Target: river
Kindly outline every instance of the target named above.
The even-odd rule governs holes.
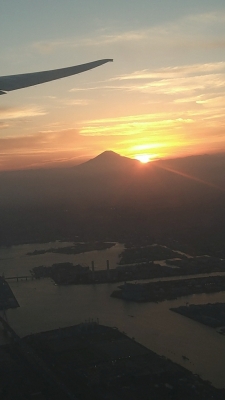
[[[125,331],[128,335],[157,353],[165,356],[196,373],[212,382],[216,387],[225,387],[225,337],[221,335],[211,328],[198,323],[171,311],[169,308],[187,304],[200,304],[220,302],[225,302],[225,292],[210,294],[193,295],[175,300],[158,303],[141,303],[127,302],[109,297],[119,284],[84,285],[74,286],[57,286],[49,279],[31,281],[12,281],[10,285],[20,305],[20,308],[7,310],[8,320],[13,329],[21,336],[36,332],[77,324],[90,318],[99,319],[101,324],[118,327],[121,331]],[[119,253],[123,250],[123,245],[117,244],[113,247],[104,251],[85,253],[81,255],[71,256],[48,253],[36,256],[25,256],[26,252],[38,249],[37,245],[14,246],[10,249],[0,249],[1,268],[0,273],[4,271],[6,276],[16,273],[24,273],[34,266],[39,264],[50,265],[54,262],[60,262],[62,255],[64,261],[68,261],[68,256],[74,264],[79,257],[84,257],[87,263],[91,260],[96,260],[96,267],[106,263],[106,259],[110,260],[111,265],[117,262]],[[51,262],[47,264],[45,260],[49,260],[52,255]],[[188,360],[183,359],[183,354]],[[46,244],[46,248],[52,247]],[[40,248],[44,248],[42,243]]]

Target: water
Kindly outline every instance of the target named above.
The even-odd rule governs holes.
[[[216,387],[225,387],[225,337],[219,334],[213,329],[170,311],[170,307],[178,307],[187,303],[198,304],[225,302],[225,292],[213,294],[205,294],[183,297],[177,300],[167,301],[160,303],[147,303],[141,304],[124,301],[110,297],[111,292],[116,289],[118,284],[85,285],[75,286],[56,286],[49,278],[35,281],[11,282],[10,285],[21,307],[7,311],[8,321],[15,331],[22,336],[39,331],[54,329],[79,323],[91,318],[95,319],[99,318],[100,323],[110,326],[117,326],[121,331],[125,331],[130,337],[134,337],[139,342],[156,352],[169,358],[212,382]],[[8,266],[7,270],[11,275],[10,265],[17,271],[17,264],[24,274],[23,262],[28,256],[24,257],[21,246],[16,246],[10,254],[15,255],[15,260],[5,257],[4,269]],[[118,245],[110,249],[98,252],[99,264],[112,256],[111,262],[117,259],[119,254],[122,250],[122,245]],[[183,355],[190,359],[185,361],[182,357]],[[57,255],[57,263],[59,254],[52,254],[53,258]],[[67,255],[63,255],[63,260],[67,260]],[[26,252],[32,248],[27,245]],[[94,259],[92,253],[89,259]],[[3,254],[0,250],[0,259]],[[11,260],[11,264],[6,264]],[[50,247],[48,243],[46,248]]]

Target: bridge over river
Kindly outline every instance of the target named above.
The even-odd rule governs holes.
[[[4,278],[6,281],[15,280],[18,282],[19,280],[23,280],[27,281],[28,280],[32,280],[36,278],[32,275],[23,275],[21,276],[16,276],[6,277]]]

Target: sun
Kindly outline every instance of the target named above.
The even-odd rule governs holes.
[[[140,161],[142,163],[148,163],[151,159],[152,158],[151,155],[147,154],[138,154],[140,155],[136,155],[135,158],[136,159]]]

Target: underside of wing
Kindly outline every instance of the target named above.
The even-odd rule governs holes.
[[[114,61],[111,59],[104,59],[84,64],[58,69],[46,71],[30,73],[16,75],[4,76],[0,77],[0,95],[5,94],[9,91],[15,90],[44,83],[84,72],[88,70],[92,69],[109,62]]]

